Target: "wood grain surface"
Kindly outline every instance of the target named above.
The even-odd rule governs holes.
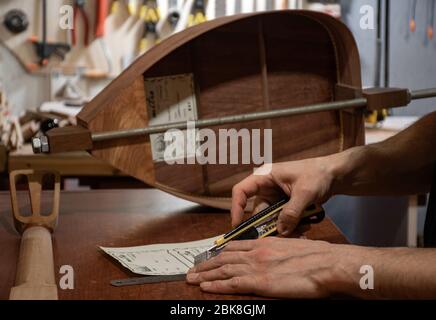
[[[361,89],[360,64],[358,50],[352,34],[342,22],[327,15],[310,11],[290,10],[288,11],[255,13],[224,17],[198,25],[176,34],[163,41],[141,56],[98,95],[84,107],[78,115],[78,124],[95,133],[107,131],[145,127],[150,123],[143,79],[186,73],[193,74],[194,79],[198,118],[203,119],[333,101],[343,99],[335,94],[335,88],[339,83]],[[114,140],[95,143],[91,152],[95,157],[106,161],[127,174],[137,178],[154,187],[172,189],[173,193],[185,198],[189,197],[199,203],[214,205],[209,199],[227,199],[226,205],[219,207],[229,207],[232,185],[251,173],[255,163],[222,165],[210,164],[170,165],[152,160],[149,138],[139,137],[134,139]],[[363,118],[361,110],[347,112],[333,111],[302,115],[277,119],[210,127],[216,133],[220,129],[272,129],[272,157],[275,162],[320,156],[337,152],[363,143]],[[224,145],[217,146],[217,154],[222,154]],[[238,140],[238,153],[242,143]]]
[[[117,288],[110,285],[110,280],[135,276],[99,250],[96,246],[129,246],[197,240],[227,232],[230,226],[230,217],[228,212],[215,209],[205,208],[154,189],[141,190],[105,190],[81,192],[62,192],[59,223],[54,235],[53,247],[55,260],[55,275],[59,282],[59,268],[63,265],[70,265],[74,268],[75,276],[74,290],[59,290],[59,299],[229,299],[252,298],[245,296],[236,296],[214,295],[202,293],[198,287],[181,282],[150,284]],[[0,299],[7,299],[14,282],[20,241],[20,237],[13,226],[9,192],[0,192]],[[345,238],[327,218],[321,224],[313,226],[306,234],[310,239],[321,239],[335,243],[347,243]],[[19,193],[20,200],[25,204],[26,193]],[[45,194],[42,205],[49,205]]]

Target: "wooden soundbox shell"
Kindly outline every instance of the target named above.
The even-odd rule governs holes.
[[[352,34],[342,22],[325,14],[301,10],[289,10],[237,15],[221,18],[195,26],[172,36],[157,45],[140,57],[97,96],[85,106],[78,116],[78,123],[94,133],[115,130],[144,127],[150,125],[143,79],[182,74],[193,74],[198,118],[202,119],[347,99],[336,87],[341,86],[361,89],[360,63],[358,50]],[[228,164],[188,164],[170,165],[165,162],[153,162],[149,136],[95,143],[91,154],[97,158],[105,160],[117,168],[151,185],[186,199],[221,208],[229,208],[232,185],[252,173],[254,165]],[[357,110],[332,111],[213,127],[214,132],[221,128],[272,129],[273,149],[273,162],[301,159],[325,155],[341,151],[364,142],[363,111]]]

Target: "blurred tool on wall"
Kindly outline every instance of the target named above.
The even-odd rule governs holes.
[[[38,64],[34,63],[29,63],[27,66],[29,70],[34,71],[38,69],[38,67],[43,67],[47,65],[50,58],[54,55],[58,56],[60,59],[64,59],[66,53],[70,50],[70,46],[66,43],[47,41],[47,29],[48,25],[47,20],[47,0],[42,0],[42,37],[40,41],[37,35],[33,35],[30,39],[34,46],[37,57],[38,56],[39,60]]]
[[[426,32],[427,30],[427,36],[429,40],[432,40],[433,38],[434,23],[435,5],[435,0],[428,0],[427,20],[427,27]]]
[[[205,6],[205,1],[203,0],[195,0],[193,6],[193,7],[188,19],[188,26],[193,26],[206,21]]]
[[[158,42],[159,38],[157,31],[157,25],[160,19],[160,14],[158,6],[156,0],[143,0],[143,5],[141,6],[140,15],[141,18],[144,22],[144,28],[143,33],[141,39],[139,43],[139,54],[143,54],[145,52]]]
[[[107,64],[106,74],[109,75],[112,73],[112,67],[111,54],[109,49],[106,44],[105,36],[106,28],[105,23],[109,13],[109,0],[96,0],[96,14],[94,32],[94,36],[99,45],[104,57]]]
[[[409,28],[412,33],[415,32],[416,28],[416,12],[417,0],[411,0],[410,11],[409,24]]]
[[[325,11],[337,1],[273,0],[95,0],[91,1],[81,0],[16,0],[12,1],[0,1],[0,11],[4,13],[0,31],[0,40],[10,50],[29,73],[41,75],[41,80],[49,83],[46,97],[37,102],[36,111],[14,114],[4,101],[2,107],[2,137],[8,137],[8,144],[14,149],[42,127],[48,129],[55,124],[61,126],[67,123],[74,123],[74,117],[83,105],[103,88],[135,59],[161,41],[176,32],[220,16],[237,14],[241,12],[288,9],[310,9]],[[62,27],[61,20],[66,22],[69,27]],[[57,16],[59,21],[52,20]]]
[[[4,146],[7,151],[13,151],[21,149],[25,143],[29,143],[32,137],[40,131],[43,133],[54,127],[70,125],[76,123],[69,117],[63,113],[36,111],[27,111],[19,115],[14,115],[9,104],[6,94],[3,89],[2,85],[0,83],[0,144]]]
[[[382,47],[383,42],[382,25],[381,21],[383,12],[382,11],[382,5],[381,0],[377,0],[377,8],[376,15],[377,13],[376,26],[376,43],[375,64],[374,87],[381,87],[381,73],[383,56]],[[372,111],[366,110],[365,113],[365,123],[367,127],[376,127],[380,125],[385,119],[388,115],[388,109],[381,109]],[[385,82],[383,86],[388,86]]]
[[[11,32],[15,34],[20,33],[24,31],[28,28],[29,23],[27,15],[21,10],[17,9],[12,9],[6,13],[4,20],[4,24],[7,29]]]
[[[12,150],[17,149],[21,147],[23,143],[23,138],[20,124],[17,117],[13,116],[9,108],[8,102],[5,93],[0,85],[0,143],[4,145],[7,150]]]
[[[63,68],[69,71],[75,68],[84,68],[84,78],[104,78],[113,79],[138,56],[163,39],[186,28],[223,15],[230,15],[239,13],[279,9],[308,9],[321,11],[337,15],[338,1],[278,0],[119,0],[49,0],[37,0],[33,1],[17,0],[12,4],[8,2],[0,2],[0,8],[6,8],[3,24],[7,34],[0,30],[0,37],[5,40],[5,44],[17,57],[30,72],[46,73],[47,68]],[[46,16],[54,17],[58,15],[60,20],[65,18],[73,26],[63,29],[58,22],[47,21]],[[25,41],[30,38],[32,45]]]
[[[166,12],[161,12],[162,16],[157,25],[157,31],[161,38],[162,39],[167,37],[171,35],[174,31],[180,19],[182,7],[183,7],[184,0],[168,0],[168,6]],[[158,3],[160,2],[162,1],[158,1]]]
[[[89,19],[84,7],[85,3],[85,0],[74,0],[73,15],[73,20],[74,26],[72,30],[71,28],[71,32],[72,46],[76,46],[80,40],[84,46],[89,46]],[[78,35],[79,32],[77,26],[79,22],[82,24],[82,35]]]
[[[426,0],[426,14],[425,29],[426,37],[429,41],[433,39],[434,28],[435,2],[434,0]],[[416,13],[418,2],[417,0],[410,0],[410,4],[409,25],[409,29],[411,33],[415,32],[418,26],[418,21],[416,21]],[[424,1],[419,1],[420,4],[424,3]]]

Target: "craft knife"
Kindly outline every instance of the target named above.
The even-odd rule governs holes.
[[[204,252],[194,257],[194,265],[209,259],[219,254],[224,247],[232,240],[242,240],[263,238],[272,235],[277,234],[277,219],[284,206],[289,200],[288,198],[281,200],[267,208],[254,215],[242,223],[232,230],[216,240],[214,246],[213,246]],[[317,205],[310,205],[305,211],[299,225],[318,223],[324,219],[325,213],[322,207]]]

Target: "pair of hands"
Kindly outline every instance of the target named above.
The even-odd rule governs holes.
[[[340,249],[347,246],[334,245],[321,241],[317,241],[271,237],[263,239],[230,242],[218,256],[202,263],[190,270],[187,276],[188,283],[199,285],[202,290],[215,293],[237,293],[254,294],[273,297],[302,298],[324,297],[331,294],[330,282],[334,281],[335,292],[339,289],[338,263],[343,257]],[[306,160],[273,164],[268,175],[252,175],[233,187],[231,216],[233,227],[242,222],[244,209],[250,197],[256,196],[256,204],[255,213],[287,195],[291,200],[285,205],[278,219],[278,233],[285,237],[289,236],[298,224],[305,209],[313,203],[323,203],[332,195],[334,176],[329,164],[331,161],[324,158],[315,158]]]

